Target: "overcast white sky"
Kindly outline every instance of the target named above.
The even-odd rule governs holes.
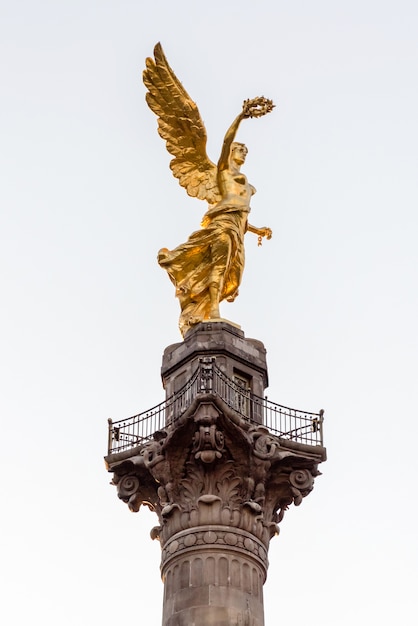
[[[1,407],[2,506],[0,610],[8,626],[35,624],[68,626],[161,623],[160,547],[148,537],[156,518],[146,510],[133,515],[117,498],[103,464],[107,438],[107,418],[122,419],[164,400],[159,371],[163,349],[181,338],[177,330],[178,308],[170,281],[155,261],[158,248],[176,246],[197,228],[206,205],[188,198],[168,169],[169,157],[156,131],[156,120],[145,104],[141,73],[155,43],[161,40],[170,63],[200,109],[209,135],[208,153],[216,162],[224,133],[246,98],[261,95],[275,99],[277,107],[269,117],[244,122],[237,138],[250,148],[244,171],[258,191],[252,205],[252,224],[272,227],[274,238],[257,249],[256,236],[247,235],[247,265],[239,299],[222,307],[223,316],[241,325],[247,337],[261,339],[267,347],[270,379],[269,399],[311,412],[325,408],[325,437],[329,458],[311,496],[285,515],[280,536],[271,542],[269,578],[265,586],[266,626],[416,625],[417,572],[416,442],[418,438],[416,385],[418,358],[417,234],[418,181],[418,8],[415,1],[249,0],[150,2],[119,0],[0,0],[1,174]]]

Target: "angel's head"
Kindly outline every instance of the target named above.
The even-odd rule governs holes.
[[[245,161],[248,151],[247,147],[243,143],[233,142],[231,145],[230,159],[234,161],[239,165],[242,165]]]

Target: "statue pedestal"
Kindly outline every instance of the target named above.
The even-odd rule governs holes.
[[[245,338],[243,332],[230,324],[221,322],[199,324],[186,335],[185,341],[168,347],[163,356],[162,376],[167,395],[166,401],[148,412],[121,423],[110,424],[110,449],[106,461],[121,499],[135,512],[144,503],[157,513],[160,524],[151,531],[151,537],[159,540],[162,548],[161,572],[164,586],[163,626],[264,626],[262,588],[267,576],[269,540],[280,531],[278,526],[290,504],[299,505],[312,489],[318,466],[326,457],[322,442],[322,414],[304,413],[268,402],[262,396],[267,383],[267,370],[264,345],[260,342]]]
[[[265,348],[262,342],[254,339],[247,339],[241,329],[225,320],[215,322],[202,322],[190,330],[185,337],[184,341],[167,347],[164,352],[161,372],[167,399],[183,387],[196,370],[202,358],[213,357],[216,361],[217,367],[230,379],[245,382],[248,390],[255,395],[263,396],[265,389],[268,385],[268,377]]]

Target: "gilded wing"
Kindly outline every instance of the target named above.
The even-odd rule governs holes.
[[[207,134],[197,107],[171,69],[164,54],[160,42],[154,48],[154,59],[146,58],[146,68],[143,73],[143,81],[148,90],[146,100],[150,108],[158,117],[158,131],[160,135],[166,142],[167,149],[174,158],[170,163],[170,167],[174,175],[190,196],[205,200],[210,204],[218,202],[221,198],[217,183],[217,167],[208,157],[206,151]]]

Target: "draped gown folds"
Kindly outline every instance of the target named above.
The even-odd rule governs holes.
[[[219,301],[225,300],[233,301],[237,295],[243,272],[245,259],[244,248],[244,235],[247,229],[248,206],[221,206],[212,207],[205,215],[202,222],[203,228],[191,234],[187,241],[171,251],[163,249],[159,252],[158,262],[168,273],[176,289],[176,295],[179,299],[181,310],[179,325],[183,335],[192,326],[210,317],[211,300],[208,288],[213,284],[219,291]]]

